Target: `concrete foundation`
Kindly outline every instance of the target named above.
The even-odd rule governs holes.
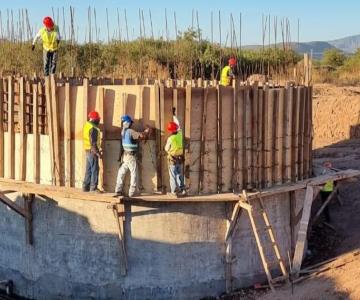
[[[80,201],[73,201],[66,199],[43,199],[35,198],[33,210],[34,246],[25,245],[24,220],[4,205],[0,205],[0,279],[13,279],[17,293],[26,297],[38,299],[198,299],[205,296],[216,296],[225,291],[225,249],[224,238],[226,230],[226,218],[229,204],[158,204],[126,205],[125,239],[129,265],[129,271],[126,277],[120,275],[120,255],[116,222],[111,210],[103,203]],[[264,273],[248,217],[244,210],[240,218],[233,242],[234,262],[233,266],[234,288],[244,287],[265,280]],[[284,259],[291,245],[289,195],[284,193],[276,198],[264,198]],[[23,200],[21,195],[12,194],[12,199],[22,205]],[[296,192],[297,204],[301,206],[302,192]]]

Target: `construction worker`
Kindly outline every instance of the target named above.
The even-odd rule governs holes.
[[[230,86],[232,82],[232,78],[233,80],[235,77],[235,69],[237,62],[235,58],[230,58],[228,62],[228,65],[223,68],[221,72],[220,85],[225,86]]]
[[[178,120],[176,116],[176,110],[177,109],[173,108],[173,121],[168,123],[167,128],[168,132],[171,134],[168,138],[165,146],[165,150],[168,156],[168,169],[169,171],[171,195],[174,196],[179,196],[177,195],[185,196],[186,194],[182,172],[183,156],[183,136],[181,128]]]
[[[83,192],[100,192],[98,189],[99,162],[102,157],[100,146],[101,144],[100,130],[98,126],[100,121],[100,117],[97,111],[93,111],[89,113],[88,118],[89,119],[85,124],[83,128],[83,135],[84,149],[86,152],[86,168],[85,175],[83,183]]]
[[[330,180],[326,182],[320,191],[320,195],[322,203],[323,204],[324,204],[334,189],[334,181]],[[331,170],[332,166],[332,164],[330,161],[326,161],[323,165],[323,170],[321,175],[325,175],[330,174],[334,171]],[[329,207],[327,204],[324,209],[324,213],[326,222],[330,222],[330,216]]]
[[[150,129],[146,128],[143,132],[138,132],[131,128],[133,124],[132,118],[128,115],[121,116],[122,130],[121,134],[122,148],[121,161],[122,163],[118,171],[117,179],[116,183],[115,192],[116,196],[120,196],[123,195],[123,191],[124,181],[126,175],[129,170],[130,172],[130,184],[128,196],[131,197],[135,196],[137,191],[138,177],[137,155],[139,146],[138,141],[142,139],[146,139],[150,133]]]
[[[34,52],[36,42],[41,38],[43,45],[43,53],[44,75],[49,77],[49,74],[55,74],[57,62],[57,53],[61,37],[60,35],[58,26],[54,24],[54,23],[51,17],[45,17],[43,20],[44,27],[39,30],[34,39],[32,45],[32,49]]]

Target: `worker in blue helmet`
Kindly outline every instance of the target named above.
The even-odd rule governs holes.
[[[115,192],[116,196],[122,196],[123,194],[124,179],[128,171],[130,172],[130,186],[128,195],[131,197],[135,196],[138,190],[137,186],[138,180],[138,168],[137,159],[139,148],[139,140],[147,139],[150,133],[150,128],[146,128],[143,132],[138,132],[132,128],[133,120],[130,116],[126,114],[121,117],[121,123],[122,127],[121,136],[121,152],[119,160],[121,161],[121,165],[118,172],[116,183]]]

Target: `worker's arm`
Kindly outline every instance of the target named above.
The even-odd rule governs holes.
[[[58,44],[59,44],[62,38],[60,34],[59,28],[57,25],[56,32],[57,34],[57,38],[56,39]]]
[[[37,34],[35,36],[32,43],[32,46],[35,46],[36,42],[41,38],[41,31],[39,30]]]
[[[142,140],[147,139],[150,132],[150,128],[146,128],[143,132],[138,132],[132,129],[128,129],[130,130],[130,134],[133,140]]]
[[[96,129],[92,128],[89,133],[90,135],[91,152],[96,155],[101,156],[100,150],[99,150],[97,145],[98,135],[98,131]]]
[[[176,123],[177,127],[178,125],[178,131],[182,130],[181,129],[180,123],[176,115],[176,108],[173,108],[173,122]]]
[[[171,142],[169,138],[168,138],[167,142],[164,148],[164,150],[168,153],[170,150],[171,146]]]

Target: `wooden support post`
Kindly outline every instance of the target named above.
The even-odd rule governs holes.
[[[202,193],[203,192],[204,184],[204,157],[205,153],[206,131],[206,127],[207,111],[208,95],[209,91],[208,88],[204,88],[203,90],[202,88],[202,95],[203,101],[201,101],[201,113],[202,111],[201,119],[200,134],[201,138],[200,145],[200,155],[199,172],[198,193]]]
[[[301,268],[302,261],[303,259],[305,246],[310,218],[311,209],[313,200],[316,196],[314,193],[314,189],[312,185],[307,185],[304,203],[303,206],[303,210],[299,228],[293,261],[292,266],[292,272],[295,277],[298,277],[299,272]]]
[[[51,100],[51,89],[50,80],[49,76],[45,76],[45,86],[46,106],[47,121],[49,140],[50,152],[51,170],[52,178],[52,182],[54,185],[56,181],[55,176],[55,168],[54,163],[55,165],[54,144],[53,123],[52,101]]]
[[[223,184],[222,181],[222,174],[223,162],[222,155],[223,151],[222,138],[222,86],[220,85],[216,87],[218,91],[217,96],[217,125],[218,123],[217,129],[218,127],[217,134],[217,185],[218,193],[221,193]]]
[[[24,209],[26,213],[25,222],[26,242],[29,245],[33,245],[33,219],[32,206],[34,198],[34,194],[23,194],[24,202]]]
[[[4,79],[0,78],[0,177],[4,177]]]
[[[85,124],[88,120],[88,103],[89,85],[89,80],[88,78],[84,78],[83,81],[83,97],[82,101],[83,113],[82,112],[83,118],[83,124]],[[87,152],[83,151],[82,166],[83,164],[83,172],[85,172],[86,160],[86,153]]]
[[[156,154],[157,152],[156,161],[156,165],[157,187],[157,192],[161,192],[162,190],[163,183],[161,182],[163,181],[162,176],[162,165],[161,152],[163,151],[161,141],[161,128],[160,111],[161,107],[160,102],[160,88],[158,83],[155,83],[154,87],[155,97],[155,121],[156,133],[155,137],[156,143]]]
[[[64,155],[65,159],[65,186],[70,187],[72,186],[73,179],[72,172],[72,150],[71,127],[72,122],[71,117],[71,102],[70,83],[66,81],[65,86],[65,100],[64,107],[65,113],[64,111],[65,116],[64,131],[64,140],[65,146],[64,144],[65,151]]]
[[[258,119],[258,102],[259,104],[258,97],[258,82],[255,82],[252,87],[252,91],[251,89],[252,95],[251,99],[252,105],[252,148],[252,164],[251,162],[252,170],[252,187],[258,187],[258,170],[259,172],[258,165],[258,136],[259,132]]]
[[[98,87],[98,95],[97,99],[96,108],[97,112],[100,114],[101,118],[100,122],[101,130],[101,149],[103,152],[103,159],[99,159],[99,190],[104,191],[105,174],[104,171],[104,158],[106,157],[105,144],[106,134],[105,130],[104,117],[104,102],[105,92],[104,87]]]
[[[26,112],[25,93],[25,85],[24,78],[20,76],[19,81],[19,118],[18,120],[20,132],[20,149],[19,172],[19,180],[25,181],[26,179],[26,161],[27,155],[26,157],[27,144],[26,125],[25,116]]]
[[[253,169],[252,165],[253,161],[252,157],[253,153],[252,152],[252,130],[253,124],[252,105],[252,101],[250,96],[251,88],[250,86],[247,86],[245,90],[245,126],[245,147],[246,151],[245,155],[246,169],[245,175],[246,187],[248,189],[252,189],[253,185],[252,178],[253,180]]]
[[[233,193],[238,193],[239,191],[239,186],[238,177],[240,172],[239,171],[239,111],[238,113],[239,106],[238,101],[239,103],[239,83],[236,79],[234,82],[234,89],[233,116],[233,160],[232,181],[232,189]]]
[[[295,90],[295,93],[293,109],[293,118],[294,124],[293,122],[292,141],[292,181],[296,183],[299,179],[299,160],[298,162],[299,156],[299,137],[300,119],[300,115],[299,117],[300,111],[301,91],[301,87],[298,86]]]
[[[287,85],[286,89],[285,116],[286,127],[285,136],[285,178],[286,182],[291,182],[292,178],[291,176],[292,172],[292,135],[293,119],[292,115],[293,101],[294,88],[288,85]]]
[[[61,177],[62,178],[61,174],[60,151],[60,133],[59,118],[58,109],[57,92],[57,88],[54,74],[50,76],[51,80],[51,97],[52,107],[53,135],[54,157],[54,161],[55,181],[56,185],[61,185],[62,183]]]
[[[125,212],[124,205],[122,204],[117,204],[113,206],[113,212],[118,228],[118,238],[120,249],[120,265],[121,273],[122,277],[127,275],[128,267],[127,255],[126,251],[125,236],[124,226],[125,220],[125,215],[124,217]]]
[[[264,141],[264,135],[265,131],[264,118],[264,90],[265,89],[261,88],[258,91],[258,124],[257,122],[258,130],[257,153],[257,164],[256,164],[258,176],[257,181],[257,188],[263,188],[265,185],[265,168]]]
[[[187,189],[191,186],[190,172],[191,154],[190,150],[191,128],[191,118],[192,96],[192,86],[187,84],[186,89],[186,94],[185,115],[185,166],[185,182]]]
[[[305,123],[304,125],[305,119],[305,103],[306,99],[305,98],[305,94],[306,92],[304,87],[299,87],[300,91],[298,108],[299,108],[298,114],[299,116],[299,120],[298,141],[298,180],[303,180],[304,178],[304,172],[303,174],[304,166],[304,133]]]
[[[268,90],[266,116],[267,114],[266,123],[266,141],[265,145],[266,145],[265,149],[266,153],[266,186],[268,187],[272,186],[274,178],[273,176],[274,166],[274,104],[276,96],[276,91],[273,89]]]
[[[276,165],[275,163],[276,171],[276,177],[275,175],[276,184],[282,184],[284,176],[284,157],[285,159],[284,150],[284,123],[285,95],[285,91],[282,87],[279,91],[277,105],[277,109],[276,116],[277,114],[276,137],[275,143],[276,153]]]
[[[290,256],[293,257],[295,250],[295,238],[296,234],[295,233],[295,229],[296,225],[297,225],[295,221],[296,217],[296,202],[295,191],[291,191],[289,192],[290,210],[290,244],[291,250]]]
[[[0,202],[1,202],[20,215],[25,218],[27,217],[27,214],[24,208],[21,207],[7,197],[4,193],[0,192]]]
[[[14,117],[14,86],[13,79],[10,75],[8,78],[8,166],[9,170],[8,174],[10,179],[15,179],[15,138]]]
[[[34,170],[33,171],[34,173],[33,177],[34,183],[40,183],[40,140],[39,125],[39,107],[38,90],[38,86],[35,84],[33,84],[33,166]],[[41,89],[41,83],[39,83],[40,87]]]

